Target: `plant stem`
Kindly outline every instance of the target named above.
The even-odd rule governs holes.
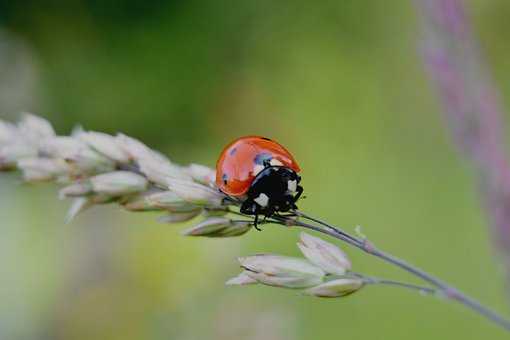
[[[377,284],[386,285],[404,288],[420,292],[420,293],[434,295],[439,296],[443,296],[440,291],[434,288],[398,281],[380,278],[378,277],[369,276],[357,272],[349,271],[348,274],[352,275],[360,279],[362,279],[365,284]]]
[[[416,267],[401,259],[383,251],[377,248],[367,239],[354,236],[326,222],[309,216],[299,211],[294,211],[295,215],[319,224],[319,226],[301,221],[296,218],[274,216],[273,218],[279,224],[287,226],[296,226],[316,231],[330,236],[343,241],[369,254],[379,258],[386,262],[401,268],[437,288],[443,295],[447,299],[456,301],[460,303],[504,328],[510,332],[510,320],[506,319],[494,311],[484,306],[477,301],[463,293],[454,287],[426,272]],[[393,281],[385,280],[385,284],[389,284],[410,287],[406,284],[397,283]]]
[[[421,293],[433,295],[440,293],[435,289],[431,288],[402,282],[398,281],[383,279],[376,278],[372,277],[364,277],[366,280],[366,284],[378,284],[399,287],[409,289],[415,291],[417,291]]]

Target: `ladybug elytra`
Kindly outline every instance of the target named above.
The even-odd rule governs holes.
[[[267,138],[258,136],[247,136],[236,139],[225,147],[218,160],[216,167],[216,184],[221,191],[229,196],[237,198],[243,201],[239,212],[249,215],[255,215],[255,227],[257,223],[259,214],[269,217],[278,212],[286,212],[292,209],[297,209],[296,204],[304,189],[299,185],[301,178],[298,174],[300,168],[291,154],[280,144]]]

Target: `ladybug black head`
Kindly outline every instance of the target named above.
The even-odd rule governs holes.
[[[304,190],[299,184],[301,177],[293,170],[287,167],[281,166],[267,166],[255,177],[247,193],[247,198],[243,203],[240,211],[245,214],[252,215],[264,215],[269,217],[276,212],[285,212],[297,208],[295,204]]]

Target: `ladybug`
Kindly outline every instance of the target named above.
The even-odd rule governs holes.
[[[298,175],[300,168],[293,156],[280,144],[268,138],[257,136],[245,136],[237,139],[226,146],[220,155],[216,165],[216,185],[224,194],[241,200],[240,212],[247,215],[255,215],[255,227],[257,227],[258,215],[269,217],[280,212],[286,212],[292,209],[297,209],[296,202],[304,190],[299,184],[302,178]]]

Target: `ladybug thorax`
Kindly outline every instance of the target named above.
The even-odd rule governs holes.
[[[269,216],[276,212],[286,212],[295,208],[296,196],[301,178],[295,171],[287,167],[281,166],[268,166],[259,172],[251,184],[247,194],[247,201],[252,205],[253,213],[261,214]]]

